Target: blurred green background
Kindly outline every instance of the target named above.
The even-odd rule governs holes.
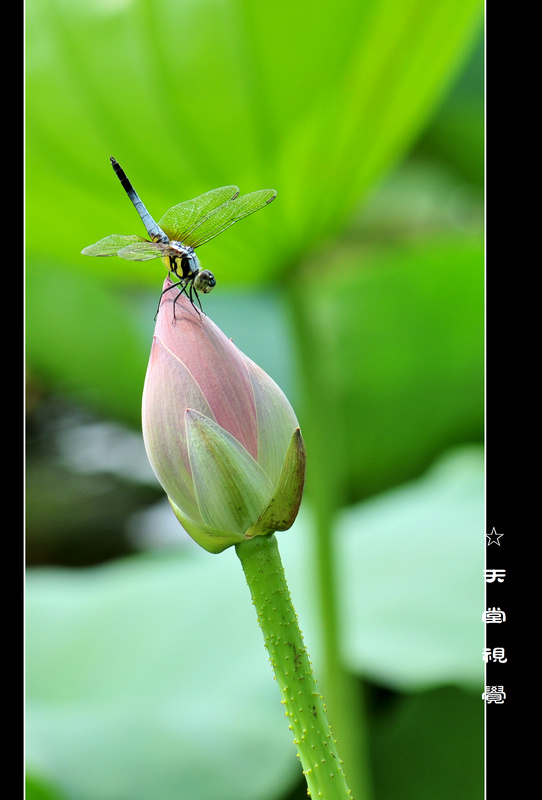
[[[140,434],[141,393],[164,270],[161,263],[84,258],[80,249],[111,233],[144,233],[108,162],[114,154],[156,219],[171,205],[218,186],[235,183],[245,192],[273,186],[277,201],[206,245],[197,254],[219,283],[203,303],[207,314],[285,389],[298,415],[308,450],[307,488],[298,522],[278,538],[286,574],[356,800],[475,800],[483,792],[483,580],[484,552],[483,365],[484,295],[483,212],[483,5],[472,0],[323,0],[264,3],[248,0],[32,0],[26,4],[26,317],[27,417],[26,748],[29,800],[298,800],[307,792],[241,570],[233,549],[218,557],[199,551],[179,527],[147,463]]]

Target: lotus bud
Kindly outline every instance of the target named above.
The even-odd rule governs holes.
[[[199,312],[184,294],[180,294],[167,277],[159,309],[143,394],[143,433],[146,450],[153,469],[168,498],[176,517],[190,536],[207,551],[216,553],[253,537],[287,529],[294,523],[301,501],[305,472],[305,447],[293,409],[282,391],[266,373],[238,349],[207,316]]]

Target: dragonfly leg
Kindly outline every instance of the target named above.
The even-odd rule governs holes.
[[[168,291],[181,285],[183,281],[179,281],[176,283],[172,284],[162,291],[160,295],[156,312],[154,318],[155,322],[158,315],[163,295]],[[178,293],[177,297],[181,294],[183,290]],[[176,297],[174,302],[178,299]],[[175,315],[175,308],[174,310],[174,317]]]
[[[168,291],[174,288],[181,287],[173,302],[173,316],[176,320],[175,306],[178,299],[183,293],[187,296],[196,312],[200,315],[200,312],[193,302],[193,293],[195,295],[201,310],[203,312],[197,291],[193,287],[192,281],[190,284],[188,292],[185,280],[180,280],[176,283],[173,283],[161,292],[156,313],[154,319],[156,320],[159,312],[162,296]]]
[[[193,300],[193,295],[195,295],[197,301],[201,311],[201,313],[204,313],[198,293],[194,286],[192,281],[189,288],[189,292],[188,294],[190,301],[197,312],[200,313],[196,307]]]

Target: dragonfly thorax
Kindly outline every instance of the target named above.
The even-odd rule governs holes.
[[[208,293],[216,286],[216,281],[213,274],[208,270],[202,270],[199,260],[195,253],[193,248],[184,245],[180,242],[176,241],[170,241],[168,248],[168,258],[170,271],[179,278],[181,284],[185,286],[192,285],[196,292]]]
[[[184,257],[190,260],[198,260],[196,256],[193,248],[185,245],[178,241],[170,240],[168,246],[169,250],[180,257]]]
[[[170,268],[180,279],[194,277],[200,271],[201,267],[199,260],[194,252],[193,248],[184,245],[180,242],[174,241],[170,241],[168,247],[168,254],[170,262]]]

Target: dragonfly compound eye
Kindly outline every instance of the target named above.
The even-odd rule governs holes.
[[[194,280],[194,288],[197,292],[208,293],[214,288],[216,284],[216,280],[212,272],[208,270],[200,270]]]

